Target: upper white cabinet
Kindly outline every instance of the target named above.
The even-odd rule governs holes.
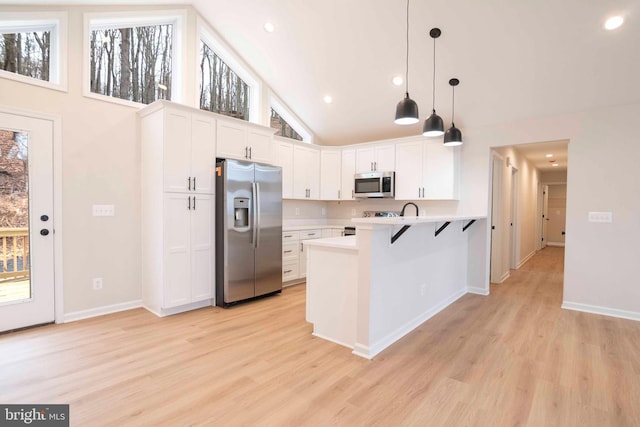
[[[354,182],[354,176],[356,172],[356,149],[343,149],[341,159],[341,183],[340,200],[354,200],[355,193]]]
[[[215,184],[214,178],[215,164],[215,121],[209,114],[169,108],[154,113],[162,115],[162,125],[159,130],[162,134],[163,168],[163,179],[164,191],[171,192],[182,192],[187,191],[205,194],[214,192]]]
[[[217,133],[217,156],[221,158],[230,158],[242,160],[248,160],[263,163],[272,163],[271,148],[271,141],[274,130],[238,120],[233,121],[229,120],[218,120]]]
[[[307,147],[300,145],[294,145],[293,189],[293,198],[300,199],[307,199],[318,200],[320,197],[320,151],[315,148]]]
[[[375,171],[393,171],[395,166],[395,148],[394,144],[379,144],[356,149],[356,173],[361,173]]]
[[[396,190],[395,199],[400,200],[454,200],[458,198],[457,180],[459,151],[457,148],[444,146],[441,141],[431,141],[418,140],[396,144]]]
[[[276,138],[274,146],[276,151],[275,160],[274,158],[275,164],[282,168],[282,197],[285,199],[293,198],[293,188],[294,154],[293,143],[281,141]]]
[[[340,200],[342,195],[341,180],[342,152],[338,149],[322,149],[321,154],[321,174],[321,200]]]

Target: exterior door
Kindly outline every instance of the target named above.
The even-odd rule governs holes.
[[[54,241],[53,218],[53,121],[0,112],[0,332],[40,324],[49,323],[55,321],[54,288]]]

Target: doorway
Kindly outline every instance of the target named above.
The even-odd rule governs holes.
[[[0,211],[0,332],[53,322],[56,317],[55,255],[54,222],[54,142],[55,124],[53,120],[16,112],[0,110],[0,197],[2,201]]]

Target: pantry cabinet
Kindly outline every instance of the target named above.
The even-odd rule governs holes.
[[[216,119],[214,114],[171,103],[167,101],[157,101],[139,112],[142,173],[141,237],[142,241],[142,298],[144,307],[159,316],[167,315],[212,304],[214,280],[214,225],[216,129]]]

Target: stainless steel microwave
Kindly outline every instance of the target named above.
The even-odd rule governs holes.
[[[395,188],[395,172],[369,172],[363,173],[355,174],[354,178],[355,198],[394,198]]]

